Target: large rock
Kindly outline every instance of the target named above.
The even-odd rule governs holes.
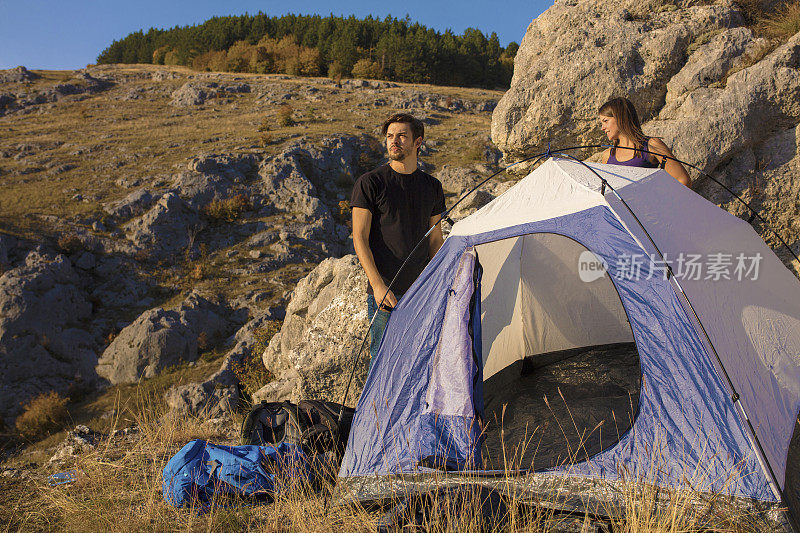
[[[178,107],[186,107],[199,105],[203,104],[208,97],[212,94],[216,94],[217,83],[213,82],[199,83],[201,82],[188,82],[171,93],[172,98],[171,105]]]
[[[560,0],[530,25],[517,56],[511,87],[493,113],[492,137],[510,160],[545,149],[549,141],[553,147],[606,142],[596,124],[596,108],[612,96],[627,96],[637,105],[647,135],[661,137],[677,157],[725,181],[726,185],[751,200],[798,253],[798,230],[792,221],[800,218],[800,206],[794,201],[796,188],[793,170],[795,129],[800,121],[800,33],[770,52],[770,43],[743,27],[743,17],[735,4],[720,1],[710,5],[682,7],[656,0],[641,3],[624,1],[612,9],[596,0]],[[744,212],[720,187],[691,169],[696,191],[740,215]],[[779,249],[779,241],[759,226],[762,234],[789,265],[789,255]]]
[[[130,325],[124,328],[108,347],[97,362],[97,374],[114,384],[135,382],[142,378],[152,378],[164,369],[177,364],[196,360],[199,356],[198,343],[210,346],[229,335],[235,325],[234,320],[243,318],[227,309],[213,303],[193,292],[177,309],[171,310],[160,308],[151,309],[141,315]]]
[[[643,126],[647,134],[662,137],[678,156],[708,172],[750,147],[761,143],[778,131],[797,124],[800,118],[800,32],[758,63],[728,76],[725,88],[702,87],[688,93],[662,109],[657,119]]]
[[[92,306],[82,288],[79,276],[65,256],[31,251],[23,263],[0,276],[0,416],[8,423],[21,411],[21,405],[37,395],[53,390],[63,395],[67,394],[71,386],[94,382],[95,347],[93,338],[84,328],[92,313]]]
[[[153,194],[149,191],[145,189],[140,189],[132,192],[120,200],[109,204],[104,207],[104,211],[109,215],[120,221],[129,219],[130,217],[141,215],[145,210],[151,206],[153,202],[158,200],[159,196]]]
[[[240,401],[238,379],[234,370],[246,357],[250,357],[260,342],[257,331],[265,327],[267,322],[276,319],[274,311],[269,309],[258,313],[236,332],[235,339],[235,345],[228,353],[219,369],[205,381],[172,387],[165,395],[165,400],[168,406],[174,410],[196,416],[216,417],[232,411]]]
[[[6,70],[0,70],[0,83],[17,83],[31,81],[40,78],[39,75],[29,71],[25,66],[19,66],[15,68]]]
[[[366,298],[367,279],[355,256],[350,255],[337,259],[326,259],[297,284],[286,310],[286,317],[280,330],[271,340],[263,355],[264,365],[278,377],[275,382],[262,389],[257,396],[262,399],[290,398],[296,400],[303,397],[309,397],[340,401],[350,372],[354,363],[353,358],[367,329]],[[347,396],[352,405],[363,387],[369,355],[363,352],[356,366],[356,378]]]
[[[545,148],[549,141],[555,147],[600,140],[596,111],[600,104],[615,96],[627,96],[633,100],[643,119],[653,117],[664,104],[667,83],[685,64],[688,46],[702,35],[712,31],[741,25],[743,20],[739,12],[729,5],[716,4],[681,8],[658,1],[623,0],[612,5],[598,0],[559,0],[529,26],[515,59],[514,72],[510,88],[500,101],[492,116],[492,140],[503,152],[514,157],[535,153]]]
[[[149,251],[155,257],[167,257],[183,251],[193,242],[195,236],[202,228],[202,222],[196,210],[192,208],[175,193],[168,193],[161,197],[155,205],[141,217],[128,222],[125,226],[129,238],[137,248]]]

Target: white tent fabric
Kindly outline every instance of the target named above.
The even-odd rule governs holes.
[[[582,347],[633,341],[632,333],[618,295],[607,274],[591,281],[582,281],[578,271],[581,255],[587,251],[585,247],[573,240],[556,234],[531,234],[479,245],[477,251],[483,268],[482,289],[483,375],[486,380],[514,361],[541,354]]]

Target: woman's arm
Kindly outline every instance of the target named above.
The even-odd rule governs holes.
[[[684,185],[691,188],[692,184],[690,177],[682,165],[673,159],[666,159],[666,163],[663,168],[672,176]],[[649,139],[648,147],[648,151],[671,158],[675,156],[661,139],[653,137]],[[661,162],[661,157],[650,155],[650,157],[655,157],[657,162]]]
[[[603,151],[601,158],[601,162],[605,164],[606,163],[607,163],[610,156],[611,149],[607,147],[607,149]]]

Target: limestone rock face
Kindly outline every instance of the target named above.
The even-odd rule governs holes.
[[[754,204],[796,252],[800,252],[800,233],[794,221],[800,219],[795,176],[796,128],[800,122],[800,33],[778,46],[754,35],[744,24],[744,18],[736,4],[721,0],[709,5],[685,7],[658,0],[619,3],[613,7],[595,0],[560,0],[530,24],[516,58],[512,84],[492,116],[492,138],[510,161],[545,150],[548,142],[557,147],[608,142],[597,125],[596,109],[611,97],[626,96],[636,104],[646,135],[662,138],[678,158],[715,177]],[[750,216],[717,185],[690,168],[696,191],[736,214]],[[769,230],[755,227],[790,267],[796,269]]]
[[[796,35],[756,64],[728,76],[725,88],[702,87],[688,93],[665,106],[656,119],[644,125],[645,133],[661,137],[679,157],[709,172],[745,149],[760,145],[778,130],[796,125],[800,120],[800,35]]]
[[[192,293],[176,310],[157,308],[146,311],[122,331],[111,343],[97,362],[97,374],[114,384],[135,382],[139,379],[154,377],[159,371],[181,362],[194,361],[198,356],[198,341],[210,344],[230,334],[234,323],[229,320],[230,311],[207,300],[196,293]]]
[[[298,283],[292,295],[281,330],[273,337],[263,355],[264,365],[279,378],[260,392],[261,399],[290,398],[295,400],[305,397],[340,401],[353,363],[353,358],[367,329],[366,298],[367,279],[355,256],[350,255],[337,259],[327,259],[321,263],[305,278]],[[355,403],[366,376],[368,353],[361,353],[354,381],[348,396],[350,404]]]
[[[765,39],[755,39],[750,29],[740,27],[717,31],[706,44],[702,44],[691,54],[683,67],[667,84],[666,102],[671,102],[688,92],[704,87],[721,82],[729,70],[743,65],[747,56],[752,55],[761,47],[767,44]]]
[[[24,66],[19,66],[15,68],[6,70],[0,70],[0,83],[16,83],[34,80],[40,78],[40,76],[30,71]]]
[[[203,104],[209,96],[211,90],[215,90],[219,85],[213,82],[207,83],[187,82],[171,94],[172,98],[171,105],[178,107],[188,107]]]
[[[92,312],[92,306],[82,288],[79,275],[65,256],[47,254],[34,250],[27,254],[24,262],[0,275],[0,416],[9,422],[20,412],[21,405],[37,395],[54,390],[64,396],[72,384],[91,382],[96,358],[94,341],[91,335],[82,328]]]
[[[667,84],[686,62],[687,47],[699,37],[709,32],[742,25],[742,16],[731,5],[717,4],[682,8],[657,1],[621,1],[612,6],[598,0],[560,0],[530,24],[515,59],[515,68],[510,88],[500,101],[492,116],[492,140],[507,155],[518,156],[540,152],[550,142],[555,147],[600,140],[596,114],[598,106],[614,96],[627,96],[635,103],[643,120],[653,117],[664,104]]]
[[[194,210],[174,192],[163,195],[156,204],[141,217],[133,220],[125,225],[130,239],[136,247],[150,251],[155,257],[163,257],[183,251],[191,242],[191,233],[199,231],[202,224],[198,213]]]
[[[714,175],[756,209],[793,248],[797,254],[797,237],[800,233],[800,125],[781,130],[756,147],[744,149],[720,167]],[[747,218],[750,214],[748,210],[716,184],[708,180],[699,182],[696,191],[740,217]],[[780,258],[800,276],[800,267],[770,231],[764,231],[760,223],[754,225]]]

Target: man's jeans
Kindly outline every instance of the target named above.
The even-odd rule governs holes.
[[[369,348],[370,356],[370,361],[369,368],[371,369],[372,364],[377,353],[388,320],[392,312],[382,309],[378,311],[378,305],[373,294],[367,294],[367,319],[371,320],[377,309],[378,313],[370,329],[370,344]]]

